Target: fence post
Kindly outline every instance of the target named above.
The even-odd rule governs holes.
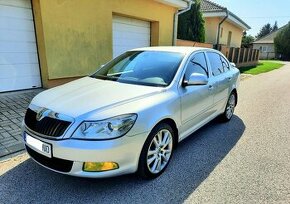
[[[243,56],[242,63],[246,62],[245,61],[246,52],[246,48],[244,48],[243,51]]]
[[[256,52],[255,48],[254,50],[252,50],[251,58],[251,62],[255,61],[254,58]]]
[[[250,55],[252,51],[253,50],[249,49],[248,50],[247,62],[250,62]]]
[[[241,48],[235,48],[239,51],[236,52],[238,53],[237,56],[237,64],[241,63],[240,62],[240,58]]]

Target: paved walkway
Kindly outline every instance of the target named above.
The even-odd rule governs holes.
[[[2,157],[16,152],[24,149],[24,148],[21,136],[21,124],[25,114],[25,112],[32,98],[44,89],[32,89],[34,90],[19,91],[15,92],[3,93],[0,94],[0,157]]]

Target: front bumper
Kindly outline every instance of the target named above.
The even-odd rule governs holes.
[[[25,144],[28,153],[36,162],[45,167],[54,171],[65,174],[74,176],[83,177],[100,178],[109,177],[132,173],[136,172],[138,168],[139,157],[143,146],[148,135],[148,133],[139,134],[131,137],[125,136],[112,140],[96,141],[78,140],[74,139],[52,140],[40,137],[24,129],[24,132],[33,137],[44,142],[52,145],[52,158],[49,158],[40,154],[38,150],[26,143]],[[83,166],[84,162],[114,162],[118,163],[119,167],[118,169],[100,172],[87,172],[83,171]]]

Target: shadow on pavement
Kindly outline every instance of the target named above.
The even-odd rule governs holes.
[[[0,203],[29,203],[33,202],[42,203],[49,203],[53,202],[62,203],[100,203],[147,203],[151,202],[158,203],[181,203],[204,181],[220,162],[231,150],[242,136],[245,129],[243,121],[235,115],[229,123],[220,123],[215,120],[210,123],[195,133],[191,137],[180,143],[167,169],[161,177],[151,181],[145,181],[140,179],[134,175],[130,175],[106,179],[88,179],[72,177],[59,174],[53,172],[45,169],[29,159],[0,177]]]

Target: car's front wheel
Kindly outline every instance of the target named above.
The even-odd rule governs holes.
[[[151,132],[148,137],[143,147],[140,157],[138,171],[139,175],[143,178],[148,179],[152,179],[157,177],[163,173],[169,163],[173,152],[174,142],[174,133],[173,129],[169,125],[165,123],[161,123],[156,126]]]

